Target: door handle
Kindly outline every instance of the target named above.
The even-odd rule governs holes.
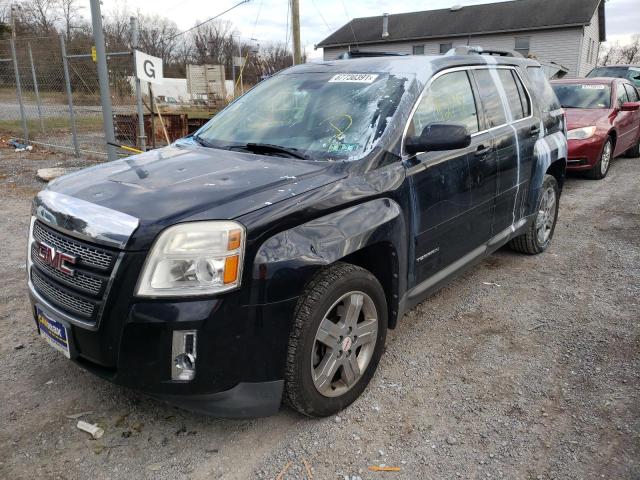
[[[540,130],[540,127],[537,125],[533,125],[530,130],[530,132],[532,135],[536,135],[539,134]]]
[[[476,158],[477,157],[486,157],[491,151],[493,149],[489,146],[490,147],[486,147],[483,145],[479,145],[475,153]]]

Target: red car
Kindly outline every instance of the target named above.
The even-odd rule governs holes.
[[[606,177],[612,159],[624,152],[633,157],[640,156],[640,94],[634,85],[626,79],[610,78],[589,78],[587,79],[569,79],[555,80],[551,82],[553,89],[566,112],[568,148],[569,148],[567,170],[586,171],[591,178],[600,179]]]

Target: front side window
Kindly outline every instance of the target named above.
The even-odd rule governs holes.
[[[327,160],[354,160],[361,157],[373,148],[393,119],[408,82],[406,78],[384,73],[294,73],[277,75],[260,84],[215,116],[198,132],[196,138],[211,147],[226,149],[241,149],[252,143],[276,145],[292,150],[310,159]]]
[[[618,83],[616,87],[616,93],[618,104],[618,106],[620,106],[624,103],[629,101],[627,95],[626,91],[622,83]]]
[[[521,54],[526,57],[529,55],[530,49],[530,36],[522,36],[520,37],[515,37],[515,50]]]
[[[452,43],[441,43],[439,46],[439,52],[440,54],[444,54],[451,50],[453,46]]]
[[[415,136],[420,135],[425,127],[432,123],[450,122],[461,123],[467,127],[471,133],[477,132],[479,128],[476,104],[467,72],[463,71],[446,73],[434,80],[420,101],[408,129],[408,136]]]
[[[416,55],[424,55],[424,45],[415,45],[417,46],[413,46],[413,54]]]
[[[553,89],[559,100],[563,108],[580,108],[584,109],[605,108],[610,108],[611,102],[611,90],[609,85],[599,84],[579,84],[559,83],[553,85]]]
[[[489,127],[494,127],[505,124],[507,120],[505,109],[502,102],[499,91],[488,69],[474,70],[477,81],[480,95]]]

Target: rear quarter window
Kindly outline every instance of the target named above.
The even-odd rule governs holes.
[[[556,110],[560,108],[560,104],[541,67],[534,67],[530,66],[525,69],[529,78],[533,92],[541,108],[542,112],[548,112]]]

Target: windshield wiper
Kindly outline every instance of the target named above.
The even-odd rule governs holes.
[[[240,149],[247,150],[254,153],[264,153],[283,154],[295,158],[308,160],[309,157],[301,152],[297,149],[292,147],[286,147],[278,145],[265,143],[248,143],[244,145],[232,146],[225,147],[231,149]]]
[[[201,137],[195,134],[191,137],[200,145],[209,148],[216,148],[214,145]]]

